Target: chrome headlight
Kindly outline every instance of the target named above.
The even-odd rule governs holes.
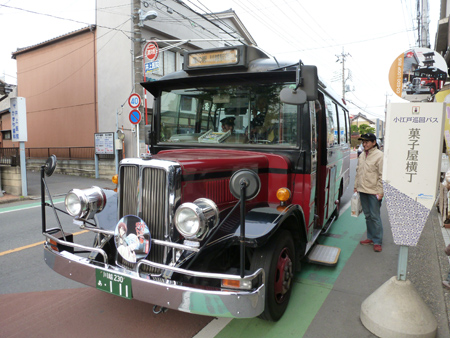
[[[191,203],[184,203],[178,208],[175,214],[175,225],[178,231],[187,239],[200,239],[210,227],[214,227],[219,222],[219,213],[216,204],[211,200],[204,198],[200,198]]]
[[[66,195],[65,202],[65,206],[67,211],[71,216],[84,219],[92,219],[96,213],[102,211],[106,203],[106,196],[103,190],[96,186],[86,189],[73,189]]]

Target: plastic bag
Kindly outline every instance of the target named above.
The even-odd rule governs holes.
[[[362,207],[359,195],[356,191],[352,196],[351,201],[351,216],[354,217],[358,217],[362,212]]]

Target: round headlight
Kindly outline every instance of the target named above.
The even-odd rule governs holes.
[[[178,231],[186,238],[196,240],[201,239],[202,235],[204,235],[209,228],[216,226],[219,220],[219,214],[218,209],[214,202],[208,199],[201,198],[191,203],[184,203],[178,208],[175,214],[175,225]]]
[[[82,201],[80,198],[79,194],[76,193],[76,191],[72,190],[66,195],[65,202],[65,206],[67,211],[71,216],[76,217],[80,215],[83,208]]]
[[[197,235],[200,229],[201,221],[198,208],[195,204],[191,203],[185,203],[179,207],[176,212],[175,217],[175,223],[178,230],[184,237],[190,238]]]
[[[65,202],[66,209],[69,214],[74,217],[82,218],[86,219],[90,219],[94,217],[95,213],[102,211],[106,203],[106,196],[103,190],[98,187],[94,186],[87,189],[73,189],[66,195]]]

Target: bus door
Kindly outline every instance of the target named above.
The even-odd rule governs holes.
[[[316,193],[316,208],[315,213],[317,214],[318,218],[314,228],[321,229],[324,223],[324,221],[327,215],[328,203],[329,177],[327,170],[327,130],[323,96],[319,92],[319,100],[317,100],[315,110],[316,110],[317,140],[317,164]]]
[[[316,115],[318,126],[318,152],[317,189],[316,194],[318,222],[315,228],[322,228],[335,209],[336,177],[337,172],[335,163],[337,154],[336,149],[338,142],[338,136],[336,108],[333,102],[325,96],[319,95],[320,106],[316,110]]]
[[[338,117],[335,103],[328,97],[325,97],[325,107],[327,134],[327,172],[329,184],[328,189],[328,206],[326,214],[326,220],[334,213],[336,198],[336,182],[337,168],[336,166],[340,152],[339,149],[339,142]]]

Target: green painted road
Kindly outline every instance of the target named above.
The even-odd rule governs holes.
[[[218,338],[259,337],[257,338],[302,337],[325,301],[333,286],[366,230],[364,216],[351,217],[349,207],[333,225],[328,235],[319,237],[319,244],[338,247],[342,250],[336,267],[328,267],[314,264],[302,263],[302,271],[296,274],[295,283],[289,305],[283,317],[277,323],[264,321],[256,318],[252,319],[234,319],[221,331],[214,337]]]
[[[19,210],[23,210],[40,207],[41,205],[41,201],[37,202],[25,204],[9,207],[4,207],[0,208],[0,214],[3,213],[15,211]],[[53,203],[56,204],[64,202],[65,199],[63,198],[59,198],[57,199],[53,199]],[[47,203],[50,203],[50,200],[46,200]]]

